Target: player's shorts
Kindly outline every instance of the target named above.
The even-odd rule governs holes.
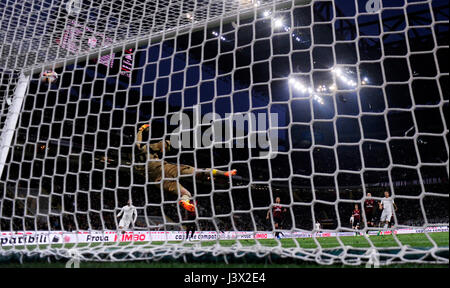
[[[381,213],[380,221],[383,222],[390,222],[392,217],[392,211],[387,211],[383,210],[382,215]]]
[[[273,217],[274,223],[278,224],[280,226],[282,223],[283,218],[281,217],[274,217],[274,219]]]
[[[119,223],[119,227],[123,227],[124,229],[128,229],[131,223],[131,220],[127,219],[124,219],[122,218]]]
[[[183,175],[193,175],[195,171],[194,167],[188,165],[178,165],[167,163],[165,163],[164,170],[164,177],[167,178],[177,178],[178,176],[178,166],[179,166],[180,174]],[[163,189],[171,193],[178,193],[182,186],[175,180],[163,180]]]
[[[375,222],[375,214],[373,210],[368,210],[370,211],[365,211],[367,220],[367,222]]]

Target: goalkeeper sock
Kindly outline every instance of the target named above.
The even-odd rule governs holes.
[[[223,174],[228,177],[229,176],[233,176],[237,174],[237,171],[235,170],[230,170],[232,171],[228,171]]]
[[[195,205],[192,204],[187,201],[183,200],[181,200],[180,203],[181,206],[186,210],[190,212],[194,212],[195,210]]]

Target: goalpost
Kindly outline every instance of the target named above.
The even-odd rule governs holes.
[[[449,186],[448,135],[448,1],[435,0],[409,1],[399,0],[190,0],[128,1],[38,0],[0,2],[0,80],[1,131],[0,142],[0,256],[13,254],[51,256],[100,261],[158,260],[167,256],[178,257],[269,255],[333,264],[448,263],[448,190]],[[150,162],[139,158],[137,130],[145,124],[151,125],[144,141],[170,143],[157,153],[163,167],[159,178],[150,180]],[[182,186],[191,193],[196,208],[194,241],[187,241],[184,230],[191,224],[179,203],[182,195],[166,187],[167,182]],[[131,198],[139,219],[123,233],[118,231],[118,212]],[[388,229],[382,226],[378,205],[387,190],[397,206]],[[357,204],[360,211],[360,226],[355,230],[349,220]],[[51,83],[43,81],[42,71],[56,71],[58,79]],[[281,221],[273,215],[277,196],[284,216]],[[201,175],[183,175],[184,164],[196,168]],[[238,170],[235,176],[218,177],[215,172]],[[178,177],[163,168],[175,163]],[[375,200],[373,210],[366,209],[366,200]]]

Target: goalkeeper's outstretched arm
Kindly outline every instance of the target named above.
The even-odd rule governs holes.
[[[144,145],[142,139],[143,138],[142,136],[143,132],[150,126],[148,124],[144,124],[146,125],[143,125],[139,128],[136,139],[137,141],[136,146],[137,144],[138,149],[143,152],[147,152],[147,145]]]
[[[143,124],[139,129],[136,138],[136,144],[138,149],[143,153],[163,153],[164,150],[169,151],[170,151],[170,149],[171,145],[169,140],[162,141],[156,142],[158,143],[148,144],[148,145],[144,142],[143,141],[143,132],[149,129],[150,125],[146,124]]]

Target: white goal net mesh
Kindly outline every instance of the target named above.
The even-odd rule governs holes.
[[[286,1],[264,0],[126,1],[40,0],[0,0],[0,176],[0,255],[39,255],[102,261],[155,260],[164,258],[256,255],[261,258],[274,255],[329,264],[338,262],[354,265],[366,263],[423,262],[448,263],[448,93],[448,1],[432,0],[298,0]],[[120,211],[131,200],[137,212],[129,227]],[[385,192],[395,204],[390,211]],[[185,204],[195,207],[194,213],[185,210]],[[185,231],[196,230],[189,239]],[[184,194],[192,201],[183,202]]]

